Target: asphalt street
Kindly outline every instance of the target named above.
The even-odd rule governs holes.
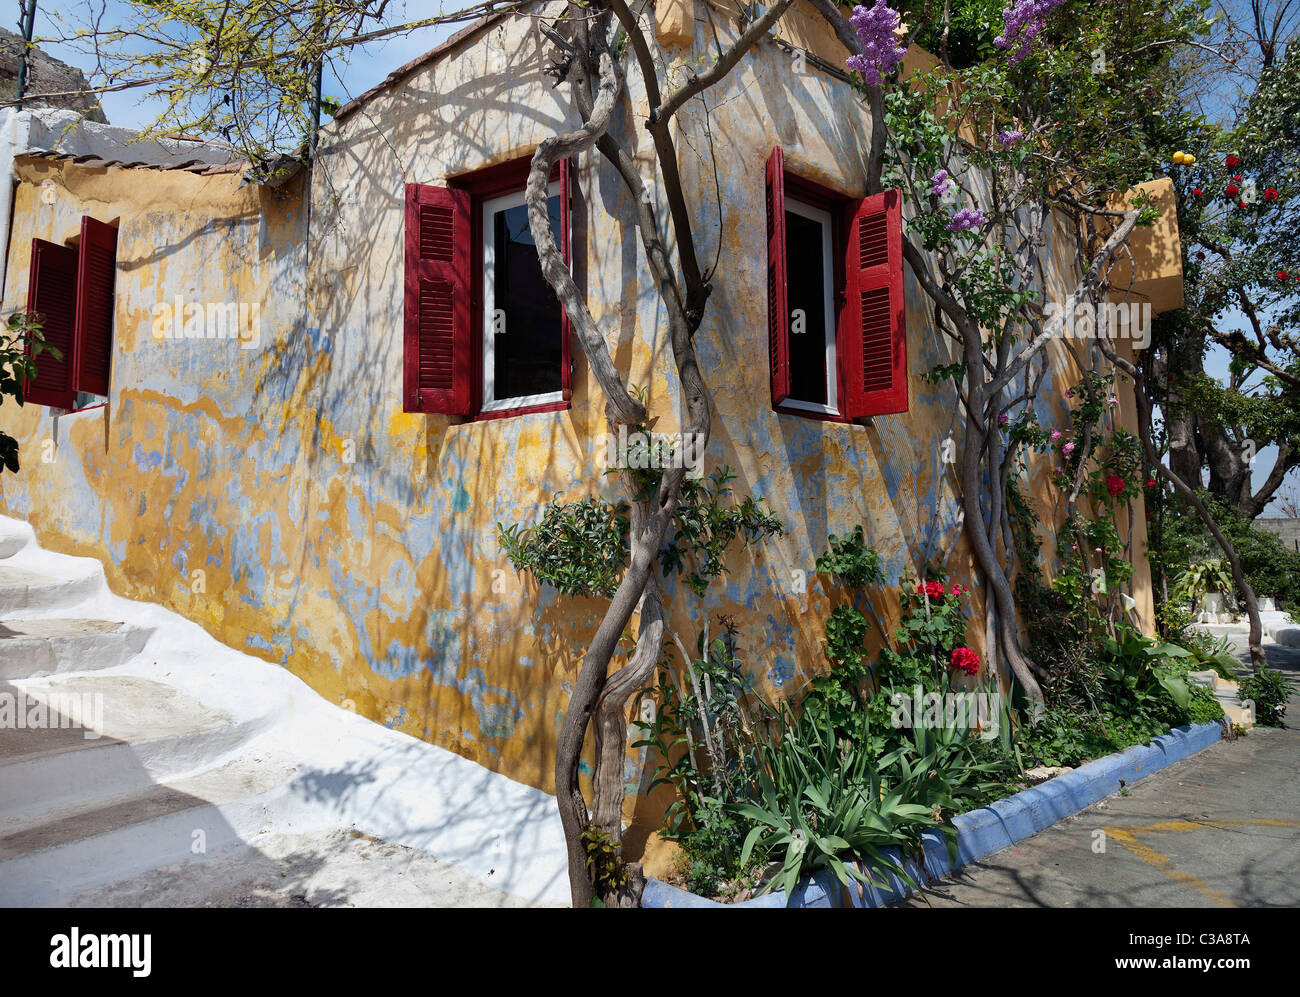
[[[1300,651],[1270,643],[1266,648],[1270,666],[1284,670],[1292,687],[1284,729],[1258,728],[1232,741],[1222,741],[1025,840],[957,873],[898,906],[919,907],[1080,907],[1163,908],[1206,907],[1300,907]]]

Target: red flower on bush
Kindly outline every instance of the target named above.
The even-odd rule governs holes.
[[[972,676],[978,673],[980,665],[979,655],[967,647],[958,647],[952,652],[951,659],[952,667]]]
[[[1112,475],[1107,478],[1107,488],[1110,494],[1114,497],[1120,496],[1125,491],[1125,482],[1120,476]]]
[[[1149,478],[1146,482],[1146,488],[1155,488],[1157,485],[1157,481],[1153,478]]]
[[[1270,201],[1278,199],[1279,193],[1276,188],[1270,187],[1264,191],[1264,199]]]
[[[1232,177],[1233,182],[1240,183],[1243,179],[1243,175],[1237,174]]]
[[[1235,155],[1228,155],[1225,161],[1225,165],[1229,168],[1236,167],[1239,163],[1239,158]]]
[[[1203,192],[1202,188],[1197,187],[1193,189],[1193,195],[1197,197],[1201,196]]]
[[[1288,275],[1287,271],[1279,271],[1276,276],[1278,280],[1285,281],[1288,279]]]
[[[1239,187],[1235,184],[1229,184],[1227,187],[1225,192],[1228,197],[1235,198],[1239,192]]]
[[[935,600],[943,598],[945,593],[942,583],[934,581],[928,581],[917,585],[916,590],[918,594],[926,594],[930,599]],[[954,586],[954,594],[956,594],[956,586]]]

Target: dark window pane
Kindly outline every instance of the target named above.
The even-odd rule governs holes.
[[[496,400],[556,392],[561,389],[561,308],[551,288],[544,278],[528,224],[526,206],[520,205],[494,213],[494,321],[491,332],[494,337],[494,396]],[[560,238],[560,197],[554,196],[548,202],[551,226],[558,245]]]
[[[823,249],[823,224],[788,210],[786,216],[786,243],[789,316],[787,320],[791,399],[823,405],[827,404],[826,355],[826,306]]]

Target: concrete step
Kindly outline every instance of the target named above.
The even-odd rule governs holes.
[[[72,895],[113,883],[127,882],[159,866],[181,868],[246,848],[270,824],[266,810],[275,790],[292,777],[296,768],[289,761],[250,754],[184,778],[145,787],[136,793],[104,800],[95,805],[77,804],[47,813],[40,819],[0,831],[0,906],[62,905]]]
[[[0,680],[30,678],[57,673],[113,668],[128,661],[143,650],[154,630],[119,622],[74,618],[0,619]]]
[[[18,612],[43,615],[74,605],[103,592],[106,588],[102,566],[98,562],[82,558],[67,558],[68,566],[57,574],[10,563],[0,563],[0,616]]]
[[[7,833],[37,816],[76,802],[87,806],[141,792],[160,781],[200,770],[225,758],[261,729],[258,720],[238,723],[171,686],[140,677],[91,674],[15,680],[0,684],[0,831]]]
[[[35,546],[36,540],[33,529],[25,522],[0,516],[0,559],[8,558],[29,546]]]

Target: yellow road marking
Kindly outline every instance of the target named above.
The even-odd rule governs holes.
[[[1103,827],[1104,834],[1124,845],[1127,850],[1169,878],[1202,893],[1218,906],[1231,908],[1237,906],[1234,901],[1216,891],[1197,876],[1175,868],[1169,858],[1137,839],[1140,834],[1163,832],[1184,832],[1209,828],[1222,830],[1242,826],[1290,827],[1300,826],[1300,820],[1254,819],[1190,821],[1169,821],[1133,828]]]

